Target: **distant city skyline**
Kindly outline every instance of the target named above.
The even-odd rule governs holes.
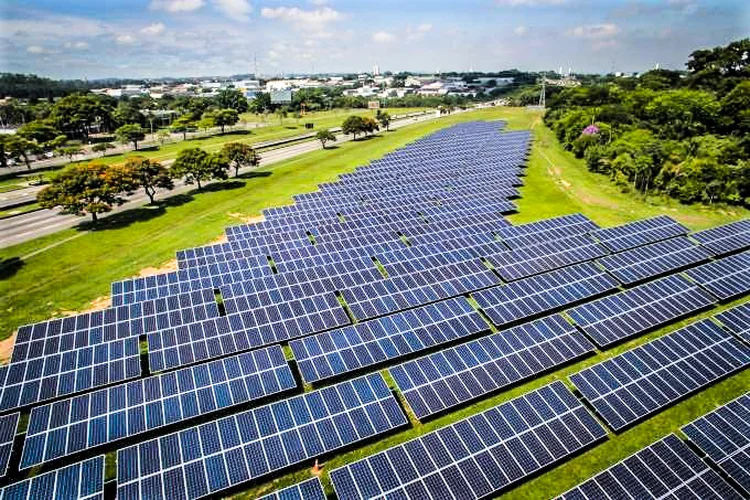
[[[683,69],[689,53],[698,48],[713,47],[750,35],[750,8],[743,1],[675,0],[511,0],[457,1],[437,0],[359,2],[348,0],[253,0],[76,0],[68,3],[49,0],[3,0],[0,6],[0,72],[31,73],[54,78],[146,78],[244,74],[258,72],[264,75],[300,73],[349,73],[370,72],[376,64],[380,71],[495,71],[513,68],[529,71],[572,68],[575,73],[640,72],[658,65],[663,68]]]

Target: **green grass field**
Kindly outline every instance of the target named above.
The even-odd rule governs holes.
[[[235,215],[252,216],[263,208],[289,203],[293,194],[314,190],[315,186],[425,134],[458,121],[505,118],[513,128],[533,128],[535,140],[517,214],[511,217],[517,223],[580,211],[602,225],[612,225],[662,213],[669,214],[696,230],[750,216],[746,210],[681,205],[655,198],[643,199],[622,192],[603,177],[587,173],[584,164],[562,149],[541,122],[539,113],[518,109],[494,108],[414,125],[361,142],[341,144],[338,149],[312,153],[256,171],[252,176],[219,184],[206,192],[174,197],[153,208],[136,209],[113,216],[101,229],[90,233],[72,229],[0,251],[3,264],[0,285],[0,336],[7,337],[18,325],[67,311],[85,309],[93,299],[109,293],[109,282],[133,275],[146,266],[159,266],[172,258],[178,249],[204,244],[218,237],[226,225],[240,222]],[[744,393],[750,385],[750,370],[733,376],[668,409],[551,470],[504,493],[503,498],[539,499],[553,497],[662,436],[674,431],[697,416]],[[473,404],[422,425],[418,423],[376,442],[327,459],[322,479],[330,491],[327,471],[503,402],[554,380],[565,380],[569,374],[657,337],[697,319],[718,313],[719,308],[648,334]],[[311,470],[303,467],[272,482],[255,485],[237,497],[250,498],[309,477]],[[721,307],[735,306],[740,300]]]

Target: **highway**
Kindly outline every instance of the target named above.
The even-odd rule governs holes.
[[[91,219],[65,214],[61,214],[59,209],[36,211],[0,220],[0,248],[11,246],[75,226],[85,220]],[[310,152],[321,149],[320,141],[307,141],[262,152],[260,166],[267,166]],[[129,198],[127,202],[107,214],[102,214],[100,218],[148,203],[148,197],[140,191]],[[433,113],[413,118],[408,118],[392,122],[390,128],[396,129],[416,123],[437,118]],[[182,193],[195,189],[195,185],[187,185],[181,180],[175,180],[175,188],[171,191],[157,193],[157,197]],[[337,134],[337,142],[345,142],[352,139],[348,136]],[[240,169],[240,173],[247,172],[254,168]],[[164,161],[163,165],[169,165],[172,161]],[[453,113],[458,113],[462,110],[457,110]]]

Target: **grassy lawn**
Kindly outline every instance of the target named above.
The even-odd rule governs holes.
[[[38,210],[41,208],[38,203],[34,202],[7,209],[0,209],[0,220],[11,216]]]
[[[6,337],[20,324],[40,320],[61,312],[86,308],[96,297],[109,294],[109,282],[133,275],[146,266],[158,266],[173,258],[177,249],[209,243],[222,233],[224,226],[239,222],[235,214],[252,216],[264,208],[290,203],[293,194],[314,190],[318,183],[327,181],[416,138],[458,121],[507,118],[512,128],[533,128],[536,140],[514,222],[518,223],[574,212],[582,212],[602,225],[611,225],[666,212],[696,230],[748,216],[748,211],[680,205],[658,199],[641,199],[622,192],[603,177],[588,173],[584,165],[559,147],[550,132],[540,123],[539,113],[518,109],[493,108],[406,127],[362,142],[341,144],[337,150],[317,151],[257,171],[251,176],[218,184],[202,192],[175,196],[154,207],[145,207],[114,215],[97,231],[68,230],[0,251],[0,308],[0,338]],[[503,498],[549,498],[556,495],[715,407],[743,394],[750,385],[750,370],[729,378],[668,409],[551,470],[504,493]],[[671,331],[698,318],[717,314],[718,308],[648,334],[482,400],[422,425],[413,421],[412,426],[376,442],[333,457],[326,463],[322,479],[331,492],[327,471],[402,442],[498,404],[557,379],[566,380],[569,374]],[[255,498],[260,494],[310,477],[309,468],[302,467],[272,482],[256,484],[238,497]],[[740,300],[721,307],[735,306]]]

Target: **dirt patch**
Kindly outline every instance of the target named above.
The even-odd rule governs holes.
[[[216,239],[212,240],[210,244],[219,244],[228,242],[228,238],[225,232],[220,235]]]
[[[11,336],[4,340],[0,342],[0,364],[7,364],[10,360],[15,342],[17,332],[13,332]]]
[[[177,270],[178,266],[177,259],[172,259],[160,267],[148,267],[141,269],[136,277],[144,277],[161,274]]]
[[[235,219],[236,218],[247,224],[263,222],[266,218],[262,215],[250,216],[240,213],[235,212],[227,214]]]

